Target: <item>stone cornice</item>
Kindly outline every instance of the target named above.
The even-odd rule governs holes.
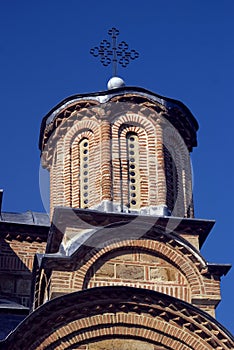
[[[178,235],[183,234],[199,236],[200,247],[202,246],[215,223],[215,220],[206,220],[190,218],[180,218],[169,216],[154,216],[148,216],[132,214],[114,213],[108,213],[92,210],[88,210],[64,207],[55,208],[47,246],[47,253],[54,253],[58,251],[61,242],[63,238],[63,234],[68,226],[82,229],[86,229],[91,227],[100,227],[100,228],[112,225],[117,225],[119,224],[124,225],[124,223],[133,222],[137,219],[137,223],[145,224],[151,228],[154,226],[160,228],[162,232],[168,232],[173,231],[173,233]]]

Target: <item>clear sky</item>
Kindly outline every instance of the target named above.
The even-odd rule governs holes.
[[[38,140],[40,123],[44,115],[55,105],[63,99],[74,94],[105,90],[107,81],[111,75],[111,68],[105,68],[89,52],[91,48],[107,37],[107,30],[115,25],[120,31],[119,39],[127,41],[131,47],[139,51],[140,57],[125,69],[119,69],[119,75],[123,77],[127,85],[143,87],[159,94],[179,100],[187,105],[199,122],[198,147],[193,154],[195,216],[199,218],[216,220],[216,224],[202,250],[202,254],[210,262],[234,264],[234,225],[232,219],[234,215],[233,147],[234,118],[232,106],[234,97],[234,0],[176,0],[116,1],[42,0],[38,1],[26,0],[0,0],[0,69],[1,135],[0,139],[1,159],[0,188],[4,188],[3,211],[19,212],[28,210],[44,211],[40,196],[38,175],[39,171],[39,159]],[[234,333],[234,267],[222,280],[222,301],[217,310],[217,320]]]

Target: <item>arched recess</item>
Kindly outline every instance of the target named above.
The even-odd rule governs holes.
[[[187,147],[181,136],[174,126],[167,124],[163,131],[163,140],[164,154],[165,164],[167,196],[167,204],[173,216],[184,217],[193,217],[192,188],[192,176],[189,151]]]
[[[95,287],[118,285],[149,289],[167,294],[191,303],[191,288],[185,276],[175,265],[171,264],[170,259],[166,260],[165,256],[156,253],[149,249],[132,247],[130,249],[126,247],[123,249],[118,249],[108,253],[101,257],[92,265],[88,271],[84,282],[83,289],[87,289]]]
[[[75,120],[73,125],[69,128],[65,134],[64,139],[58,140],[61,145],[62,152],[61,158],[63,159],[62,170],[62,174],[64,186],[64,193],[66,206],[77,207],[81,207],[80,198],[80,159],[81,157],[79,144],[83,139],[87,139],[89,146],[89,194],[89,202],[88,207],[94,206],[98,201],[100,197],[100,179],[98,175],[100,164],[99,142],[100,138],[99,123],[96,121],[85,118],[80,120]]]
[[[148,158],[147,139],[147,135],[145,131],[141,127],[137,126],[131,126],[124,124],[119,130],[119,154],[120,176],[119,174],[120,181],[120,185],[121,191],[114,190],[114,199],[120,193],[122,197],[116,199],[121,201],[123,209],[125,207],[131,211],[135,209],[140,209],[140,207],[147,207],[149,204],[149,175]],[[137,166],[139,170],[139,176],[138,183],[134,182],[133,185],[136,185],[138,188],[137,194],[139,198],[139,205],[135,208],[131,208],[130,200],[129,196],[129,192],[130,181],[135,179],[129,179],[129,165],[131,158],[138,162]],[[136,151],[134,150],[134,156],[131,156],[128,151],[128,142],[129,140],[128,135],[133,135],[138,138],[137,143],[138,143]],[[113,166],[113,171],[116,172],[115,166]],[[130,152],[133,152],[131,149]],[[115,187],[116,185],[114,181]]]
[[[46,303],[27,317],[6,340],[0,344],[0,349],[11,350],[25,349],[29,350],[78,349],[82,346],[100,341],[119,339],[128,339],[144,342],[149,345],[160,346],[166,349],[197,350],[232,349],[234,345],[234,339],[217,321],[197,308],[189,304],[157,292],[129,287],[102,287],[69,294],[52,300]]]
[[[111,240],[113,241],[107,240],[104,235],[105,241],[104,247],[99,249],[94,248],[88,253],[86,252],[85,259],[79,260],[79,254],[83,255],[81,248],[79,253],[73,255],[73,260],[78,262],[73,265],[75,270],[72,274],[71,281],[71,287],[73,291],[77,290],[81,290],[87,286],[86,280],[90,274],[90,269],[103,258],[104,261],[108,260],[108,255],[118,251],[125,251],[131,249],[135,251],[145,251],[154,256],[158,256],[168,262],[182,273],[188,282],[191,293],[191,299],[204,297],[203,298],[211,296],[210,283],[206,284],[206,280],[202,274],[202,269],[206,269],[206,262],[198,258],[198,254],[187,248],[182,243],[176,242],[171,238],[172,245],[169,243],[158,241],[156,236],[155,240],[143,238],[139,239]],[[92,242],[87,243],[94,247]]]
[[[125,251],[130,249],[132,254],[138,254],[145,253],[163,260],[168,263],[176,270],[181,272],[185,279],[183,283],[181,282],[181,290],[174,289],[170,284],[161,286],[161,289],[157,286],[152,286],[142,279],[141,283],[144,288],[151,288],[159,291],[163,291],[167,294],[179,297],[183,300],[191,302],[191,300],[199,295],[203,295],[206,293],[203,279],[198,269],[194,269],[194,261],[191,261],[189,257],[177,250],[177,251],[164,243],[158,241],[144,240],[127,240],[112,244],[104,248],[92,257],[79,271],[77,277],[74,275],[73,280],[77,287],[77,278],[84,280],[83,281],[82,290],[88,286],[90,276],[93,274],[93,269],[96,270],[96,266],[102,265],[102,261],[108,261],[110,256],[117,255],[121,256]],[[135,286],[140,285],[134,278],[128,285]],[[169,266],[165,266],[165,270],[169,268]],[[113,278],[112,286],[115,283]],[[137,265],[136,261],[132,264]],[[142,260],[142,266],[145,264]],[[177,276],[182,280],[182,277]],[[131,265],[130,261],[128,265]]]
[[[67,206],[70,206],[74,208],[78,208],[83,207],[81,201],[81,196],[82,188],[81,190],[82,182],[82,176],[80,168],[82,164],[82,160],[83,156],[87,157],[89,161],[88,163],[89,167],[87,170],[89,183],[88,184],[90,192],[90,186],[92,190],[93,181],[92,174],[94,173],[93,164],[91,160],[94,156],[92,151],[94,140],[94,135],[92,129],[80,129],[74,136],[68,153],[65,159],[64,174],[64,179],[66,179],[64,184],[65,188],[65,193]],[[82,151],[81,146],[85,139],[87,140],[88,146],[88,154],[84,155]],[[90,199],[89,204],[90,206]]]
[[[137,135],[139,144],[139,156],[141,184],[140,183],[141,193],[140,195],[141,199],[141,208],[157,204],[157,173],[158,175],[157,166],[157,155],[156,151],[157,147],[157,134],[155,125],[143,115],[134,113],[126,113],[120,117],[116,117],[112,125],[112,153],[113,175],[113,193],[114,202],[121,205],[121,211],[127,211],[129,206],[128,189],[128,166],[127,143],[127,135],[130,133]]]

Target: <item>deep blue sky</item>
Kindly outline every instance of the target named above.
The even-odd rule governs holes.
[[[126,40],[130,46],[140,51],[140,58],[129,65],[127,69],[119,69],[119,73],[125,80],[127,85],[144,87],[152,91],[184,102],[196,117],[200,125],[198,136],[199,145],[192,155],[194,174],[194,194],[196,218],[216,219],[216,224],[205,244],[202,253],[209,262],[234,263],[234,225],[232,219],[234,215],[233,152],[234,115],[232,107],[234,95],[234,0],[178,0],[114,1],[42,0],[38,1],[26,0],[0,0],[0,90],[1,112],[1,135],[0,140],[1,158],[0,187],[4,189],[3,211],[44,211],[40,197],[38,179],[39,160],[38,141],[40,123],[43,117],[53,106],[66,97],[78,93],[92,92],[106,89],[106,83],[111,75],[111,68],[104,68],[99,61],[89,54],[89,50],[107,36],[108,29],[115,25],[120,31],[119,40]],[[223,299],[217,310],[217,319],[234,333],[234,268],[222,281],[221,291]]]

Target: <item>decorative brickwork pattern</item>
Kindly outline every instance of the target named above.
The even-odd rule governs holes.
[[[112,349],[147,350],[177,349],[182,350],[228,350],[234,347],[234,338],[212,318],[215,314],[215,309],[220,300],[220,277],[228,271],[227,267],[207,263],[200,253],[199,248],[213,224],[193,219],[194,213],[192,197],[192,177],[189,153],[196,144],[196,133],[198,126],[193,116],[181,103],[159,97],[141,89],[119,89],[90,96],[77,96],[60,104],[43,120],[40,143],[43,164],[51,173],[51,216],[53,220],[45,255],[36,257],[34,264],[34,291],[33,312],[4,343],[4,349],[16,349],[26,347],[30,350],[55,349],[108,350]],[[22,332],[26,338],[22,339]]]
[[[163,259],[157,256],[144,253],[135,252],[130,250],[128,253],[119,251],[108,255],[103,258],[98,260],[90,269],[86,277],[84,288],[88,288],[104,286],[123,285],[133,287],[144,288],[158,291],[178,298],[188,302],[191,302],[190,288],[186,279],[180,271]]]
[[[167,349],[191,350],[229,350],[234,348],[234,339],[212,317],[189,304],[161,293],[129,287],[102,287],[71,294],[51,301],[32,313],[4,343],[0,345],[0,349],[11,350],[26,349],[30,350],[69,349],[85,349],[84,345],[89,345],[96,342],[120,339],[136,340],[138,346],[140,341],[149,344],[148,349],[152,350],[151,343],[155,347],[162,346]]]
[[[133,133],[138,136],[139,162],[138,168],[140,172],[138,181],[141,180],[139,184],[139,193],[140,207],[145,206],[146,208],[149,204],[148,192],[149,184],[149,177],[147,163],[148,156],[147,143],[147,135],[141,124],[139,124],[139,116],[126,115],[126,116],[116,120],[112,128],[112,149],[113,155],[112,159],[113,169],[113,199],[116,204],[121,203],[121,211],[128,211],[129,205],[129,190],[130,182],[128,169],[129,167],[128,161],[129,163],[127,148],[127,136],[129,133]],[[134,126],[130,125],[134,124]]]
[[[77,145],[83,137],[89,139],[90,149],[90,177],[89,181],[90,193],[89,208],[94,208],[111,211],[130,212],[134,211],[150,213],[157,208],[168,207],[173,216],[188,217],[193,216],[191,173],[188,149],[178,131],[162,114],[155,111],[156,105],[152,104],[148,108],[143,104],[139,106],[137,97],[128,100],[116,105],[114,97],[112,102],[94,107],[86,108],[74,111],[62,121],[52,125],[55,129],[46,143],[42,155],[43,163],[50,170],[51,180],[51,218],[54,206],[83,207],[79,201],[79,161],[80,157]],[[130,207],[129,188],[129,160],[126,140],[129,133],[135,134],[139,143],[139,204]],[[170,172],[171,167],[169,153],[172,158],[176,171]],[[107,208],[105,202],[109,203]],[[167,155],[164,149],[168,150]]]
[[[86,258],[82,258],[81,263],[76,271],[72,272],[64,271],[54,271],[51,276],[50,287],[50,298],[84,289],[88,287],[102,286],[121,285],[137,287],[160,291],[196,305],[205,310],[214,316],[214,310],[220,299],[220,281],[209,275],[206,276],[207,269],[206,264],[201,262],[191,250],[187,250],[181,245],[172,241],[167,244],[157,241],[142,239],[140,240],[128,240],[115,243],[107,242],[105,247],[99,250],[93,249]],[[147,254],[148,259],[155,260],[161,263],[149,264],[140,259]],[[128,263],[123,262],[125,258],[129,259]],[[99,275],[95,276],[95,270]],[[122,263],[117,263],[123,259]],[[79,256],[77,258],[79,262]]]
[[[73,116],[74,124],[67,131],[67,133],[56,142],[56,162],[54,162],[51,171],[51,209],[53,212],[53,207],[61,205],[71,207],[80,207],[80,176],[79,172],[80,168],[80,159],[79,144],[83,138],[87,138],[89,145],[89,194],[90,192],[89,201],[89,205],[91,206],[95,205],[97,201],[100,201],[101,194],[100,193],[100,182],[99,169],[100,159],[99,157],[100,151],[97,146],[100,135],[97,122],[85,118],[81,121]],[[63,132],[64,129],[59,131]]]

